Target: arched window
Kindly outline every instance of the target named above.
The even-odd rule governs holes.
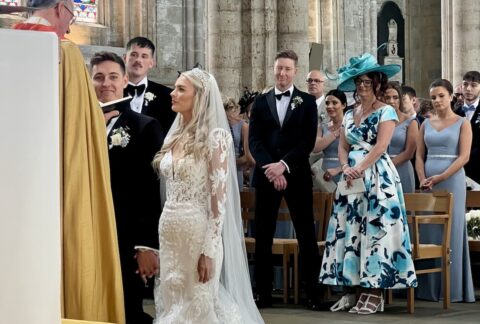
[[[98,0],[74,0],[74,11],[75,15],[77,18],[76,20],[78,21],[90,23],[97,23],[97,14],[98,10],[97,6]]]

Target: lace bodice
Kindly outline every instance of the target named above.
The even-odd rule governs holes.
[[[174,161],[171,151],[166,154],[160,164],[161,173],[165,176],[167,197],[164,207],[177,209],[182,208],[194,208],[204,212],[208,220],[207,232],[205,238],[202,253],[214,259],[216,249],[221,240],[221,235],[223,220],[225,212],[226,188],[227,175],[229,171],[227,165],[227,155],[232,144],[231,134],[219,128],[212,131],[209,138],[209,149],[206,158],[202,160],[195,160],[194,155],[183,156]]]

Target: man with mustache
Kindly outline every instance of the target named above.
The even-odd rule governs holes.
[[[155,67],[155,46],[148,38],[142,37],[135,37],[128,42],[126,46],[126,53],[124,57],[125,62],[129,79],[128,85],[125,91],[125,95],[131,95],[133,98],[130,104],[132,110],[136,112],[150,116],[158,120],[162,127],[164,137],[170,128],[176,115],[171,108],[171,99],[170,94],[172,89],[148,79],[147,75],[150,70]]]

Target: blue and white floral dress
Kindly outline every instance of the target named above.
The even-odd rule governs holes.
[[[365,192],[343,196],[337,190],[333,211],[329,223],[320,277],[320,283],[331,285],[360,286],[367,288],[398,288],[415,287],[417,283],[411,252],[410,236],[408,230],[404,200],[399,175],[387,153],[383,153],[379,159],[364,172]],[[356,127],[353,116],[353,110],[348,111],[344,117],[343,123],[346,139],[350,146],[348,162],[351,167],[358,164],[376,143],[380,123],[391,120],[398,121],[394,108],[388,105],[380,108],[372,113]]]

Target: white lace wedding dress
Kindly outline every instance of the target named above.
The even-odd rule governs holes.
[[[155,324],[164,323],[210,323],[243,323],[236,303],[225,295],[220,283],[220,275],[223,257],[222,234],[222,224],[224,219],[226,196],[227,166],[227,154],[232,144],[231,136],[221,129],[215,129],[210,136],[210,155],[208,160],[198,161],[192,156],[181,157],[174,161],[171,152],[166,153],[160,164],[160,170],[166,181],[167,198],[160,218],[159,229],[160,246],[159,250],[160,262],[160,273],[156,283],[155,292],[156,314]],[[197,268],[198,261],[201,253],[214,260],[214,275],[206,284],[200,283]]]

